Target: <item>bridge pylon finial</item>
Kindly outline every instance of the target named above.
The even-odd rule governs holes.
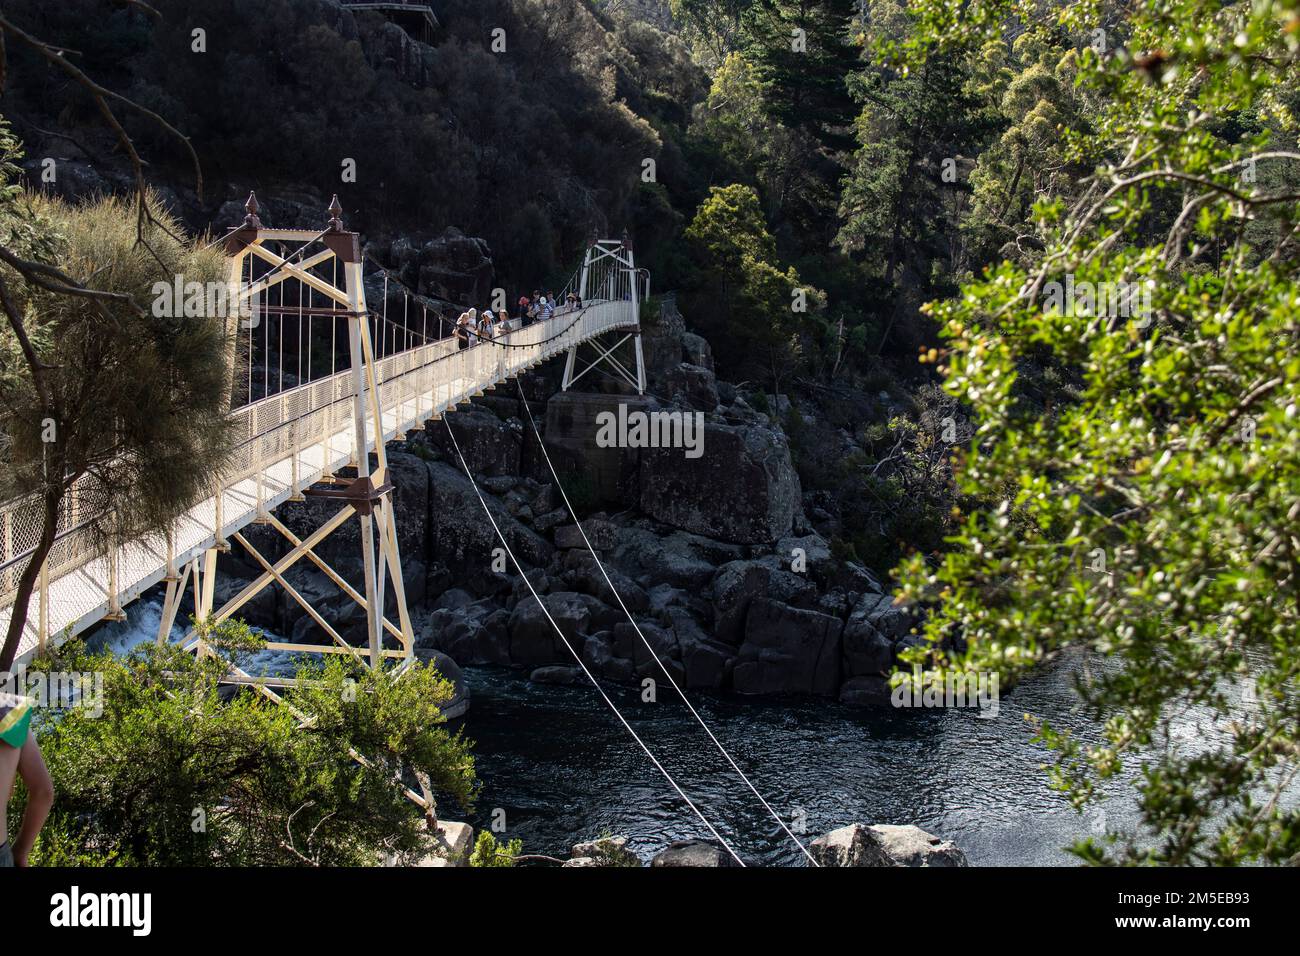
[[[337,194],[334,194],[328,209],[331,218],[328,220],[328,229],[332,232],[339,232],[344,230],[344,226],[341,217],[343,210]]]
[[[243,224],[243,228],[261,229],[262,225],[258,216],[260,208],[259,204],[256,198],[255,191],[251,191],[245,205],[246,215]]]
[[[631,251],[633,247],[633,241],[627,228],[624,228],[621,235],[621,242],[624,248]]]

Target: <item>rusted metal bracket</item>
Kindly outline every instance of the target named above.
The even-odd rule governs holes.
[[[393,483],[386,481],[376,487],[369,476],[363,476],[352,481],[343,487],[311,487],[303,489],[303,494],[307,497],[314,497],[342,501],[351,505],[358,514],[372,515],[375,504],[394,489]]]

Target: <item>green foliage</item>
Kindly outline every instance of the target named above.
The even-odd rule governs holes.
[[[711,335],[715,351],[724,367],[741,374],[754,373],[769,377],[776,392],[795,358],[797,322],[805,314],[792,311],[794,291],[802,289],[809,311],[823,304],[821,290],[806,288],[793,268],[782,269],[777,260],[775,242],[769,233],[755,191],[740,184],[712,189],[685,234],[698,251],[709,286],[705,294],[717,304],[711,312],[694,311],[698,325]]]
[[[861,60],[861,48],[907,35],[911,22],[903,7],[889,0],[877,0],[861,13],[857,2],[729,4],[718,0],[684,0],[673,7],[691,37],[722,28],[728,41],[717,50],[709,97],[695,109],[692,133],[713,145],[722,161],[714,177],[754,187],[780,256],[824,292],[825,313],[808,315],[799,325],[797,353],[786,358],[800,372],[827,380],[864,371],[887,344],[895,355],[929,339],[933,331],[916,309],[928,296],[950,292],[953,277],[969,267],[971,250],[957,225],[969,209],[968,159],[993,135],[998,122],[996,76],[989,77],[979,58],[962,51],[929,59],[912,72]],[[698,293],[697,307],[720,311],[728,308],[719,288]]]
[[[979,60],[962,49],[948,54],[930,56],[910,70],[898,70],[876,63],[849,77],[849,88],[861,107],[856,123],[857,147],[843,181],[839,201],[840,227],[835,241],[882,281],[889,299],[881,307],[885,315],[880,338],[869,345],[874,352],[890,346],[912,352],[930,336],[916,309],[926,296],[950,292],[951,278],[968,268],[968,253],[958,226],[969,209],[968,157],[979,151],[996,124],[989,93],[978,88]],[[870,5],[877,42],[907,30],[910,18],[894,0],[877,0]]]
[[[373,236],[404,229],[436,234],[449,225],[488,240],[501,275],[528,286],[545,278],[550,261],[570,262],[590,228],[628,224],[642,158],[659,156],[661,142],[647,118],[682,111],[703,93],[703,79],[682,44],[651,29],[614,23],[589,5],[565,0],[442,0],[435,4],[441,27],[425,44],[400,42],[382,14],[346,10],[330,0],[156,0],[161,17],[113,12],[111,3],[87,17],[84,4],[52,5],[42,0],[12,0],[4,6],[16,23],[78,51],[78,67],[168,118],[191,137],[217,196],[257,181],[268,226],[322,227],[330,190],[338,189],[348,224]],[[68,88],[65,77],[11,42],[9,104],[43,128],[55,127],[54,116],[96,123],[83,95]],[[324,193],[319,222],[286,222],[275,200],[312,183]],[[126,114],[129,127],[145,154],[160,166],[177,158],[175,143]],[[356,160],[356,182],[339,182],[343,158]],[[506,52],[491,52],[491,29],[505,30]],[[194,26],[206,30],[207,52],[192,52]]]
[[[846,134],[854,109],[844,80],[858,65],[859,51],[852,41],[852,30],[860,0],[768,0],[750,5],[741,18],[744,26],[744,50],[765,90],[764,105],[775,124],[805,133],[818,147],[832,152],[850,147],[853,141]]]
[[[301,687],[285,691],[282,706],[247,688],[229,699],[218,687],[230,660],[240,661],[255,645],[245,625],[225,622],[207,636],[221,654],[197,658],[174,647],[147,645],[125,657],[89,653],[74,641],[41,667],[103,675],[102,714],[78,707],[52,716],[37,729],[59,799],[34,851],[34,861],[49,865],[112,863],[116,865],[375,865],[388,855],[407,862],[430,852],[432,844],[422,812],[406,798],[403,785],[420,791],[419,780],[468,809],[476,786],[468,741],[446,730],[440,709],[455,691],[430,665],[415,665],[398,676],[352,667],[340,658],[298,670]]]
[[[17,255],[58,268],[94,288],[129,296],[132,301],[99,302],[35,288],[5,264],[0,272],[43,369],[51,400],[48,408],[14,334],[0,336],[0,429],[8,463],[0,478],[0,500],[47,489],[46,475],[64,475],[63,490],[89,471],[98,476],[98,504],[112,508],[114,524],[103,532],[126,536],[161,528],[194,501],[232,445],[227,413],[231,378],[227,359],[228,329],[223,314],[157,316],[152,307],[155,282],[225,282],[220,251],[203,251],[180,235],[180,226],[150,198],[151,209],[159,224],[145,227],[145,245],[137,241],[135,211],[128,202],[108,198],[77,208],[40,195],[15,193],[6,180],[6,201],[0,208],[0,240]],[[6,165],[15,157],[12,141],[5,145]]]
[[[697,107],[695,126],[697,134],[706,137],[735,168],[744,168],[758,159],[764,167],[771,161],[771,137],[776,135],[775,125],[768,122],[763,105],[763,87],[752,64],[740,52],[730,52],[714,74],[707,99]]]
[[[1071,148],[1062,131],[1069,129],[1074,142],[1091,154],[1095,143],[1090,137],[1090,117],[1096,110],[1076,84],[1078,55],[1072,44],[1041,29],[1025,31],[1011,46],[994,42],[984,46],[989,94],[999,96],[999,112],[1006,126],[998,140],[981,153],[969,177],[974,198],[970,215],[961,228],[972,244],[974,261],[986,262],[998,255],[1012,259],[1024,259],[1019,243],[1033,233],[1033,205],[1041,198],[1072,194],[1090,169],[1087,160],[1099,158]]]
[[[1296,767],[1300,615],[1300,466],[1297,248],[1300,196],[1284,176],[1250,176],[1247,170],[1295,166],[1294,88],[1300,40],[1300,6],[1293,0],[1233,3],[1157,0],[1128,9],[1101,55],[1088,45],[1077,52],[1077,84],[1091,104],[1089,124],[1064,130],[1056,143],[1033,111],[1060,99],[1060,89],[1032,63],[1022,75],[1038,91],[1020,98],[1014,113],[1040,130],[1025,137],[1024,156],[1101,156],[1091,175],[1067,196],[1050,180],[1035,184],[1031,254],[993,268],[932,311],[946,325],[946,389],[972,411],[975,437],[956,474],[959,490],[986,503],[969,514],[937,569],[918,556],[903,565],[904,594],[930,608],[916,661],[1017,676],[1067,647],[1081,647],[1116,664],[1080,674],[1078,689],[1090,712],[1104,721],[1101,739],[1085,744],[1065,730],[1043,724],[1040,736],[1056,753],[1052,779],[1080,808],[1100,798],[1099,785],[1136,765],[1142,831],[1077,847],[1087,862],[1207,863],[1284,862],[1300,851],[1300,816],[1285,795]],[[917,35],[897,49],[913,61],[928,50],[995,40],[1019,6],[1003,2],[948,3],[919,0]],[[1049,282],[1150,284],[1151,313],[1127,316],[1086,304],[1064,309],[1046,300]],[[1055,36],[1086,37],[1099,21],[1097,3],[1068,2],[1047,18]],[[1062,388],[1043,404],[1025,390],[1023,372],[1033,366],[1054,368]],[[1219,733],[1180,743],[1177,722],[1190,708],[1213,715]]]
[[[478,835],[469,862],[470,867],[511,867],[515,865],[515,858],[522,853],[523,846],[521,840],[513,839],[502,845],[489,830],[481,830]]]
[[[837,557],[858,562],[886,577],[905,555],[918,553],[933,561],[945,547],[944,537],[956,527],[955,515],[965,503],[952,480],[952,452],[969,438],[969,427],[955,401],[931,384],[917,389],[913,413],[878,420],[860,426],[858,441],[865,451],[839,456],[825,454],[825,449],[836,446],[839,425],[822,420],[808,422],[793,414],[785,427],[803,487],[827,490],[837,506],[838,528],[834,541]]]

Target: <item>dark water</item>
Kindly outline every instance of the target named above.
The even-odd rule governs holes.
[[[1087,740],[1097,738],[1097,724],[1074,710],[1077,663],[1064,659],[1043,668],[1012,691],[1002,691],[998,716],[982,720],[977,710],[855,709],[830,700],[748,698],[691,693],[692,704],[765,798],[805,842],[849,822],[915,824],[962,846],[974,865],[1075,865],[1064,847],[1085,836],[1134,831],[1138,820],[1132,786],[1136,760],[1107,789],[1110,799],[1081,816],[1050,788],[1042,764],[1051,760],[1023,716],[1029,713]],[[522,838],[526,852],[566,857],[572,843],[606,834],[622,834],[645,860],[675,840],[710,835],[663,778],[590,686],[562,687],[529,683],[520,672],[466,668],[474,700],[462,724],[473,741],[482,789],[472,824],[490,827],[495,809],[505,811],[506,837]],[[642,703],[637,690],[609,685],[606,691],[683,789],[748,864],[804,865],[804,857],[725,761],[670,687],[661,686],[658,703]],[[90,643],[120,652],[155,636],[161,611],[156,601],[144,599],[129,607],[129,621],[101,627]],[[1201,751],[1227,739],[1222,719],[1192,707],[1170,721],[1174,748]],[[253,672],[289,673],[296,655],[267,653]],[[1300,804],[1300,783],[1289,788],[1283,804]],[[1234,711],[1253,707],[1241,699]]]
[[[914,824],[958,843],[978,865],[1068,865],[1078,862],[1061,848],[1084,836],[1133,825],[1133,807],[1114,800],[1082,817],[1050,789],[1041,764],[1048,756],[1022,715],[1026,711],[1087,733],[1090,722],[1070,711],[1069,668],[1057,665],[1002,696],[999,717],[981,720],[973,710],[861,710],[822,700],[766,700],[691,694],[698,712],[771,805],[788,822],[805,817],[808,840],[849,822]],[[625,834],[634,850],[646,859],[675,839],[709,836],[706,829],[677,796],[592,688],[536,685],[509,671],[468,669],[474,701],[463,725],[474,742],[483,788],[474,824],[487,826],[496,807],[505,810],[506,836],[522,838],[526,851],[567,857],[570,844],[606,833]],[[653,705],[629,689],[610,694],[649,747],[747,864],[802,865],[805,859],[727,763],[670,688]]]

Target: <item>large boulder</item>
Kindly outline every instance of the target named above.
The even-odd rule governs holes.
[[[653,408],[655,400],[638,396],[619,396],[569,391],[554,395],[546,404],[544,436],[547,451],[569,495],[576,500],[579,490],[584,498],[595,504],[619,504],[635,496],[637,468],[641,452],[637,449],[613,446],[601,447],[595,443],[601,426],[597,418],[608,411],[617,415],[619,404],[626,404],[629,412]],[[550,473],[543,460],[538,470]]]
[[[417,646],[440,650],[455,660],[465,664],[487,664],[505,666],[510,664],[510,644],[507,626],[509,615],[489,598],[471,603],[437,608],[431,614],[417,641]]]
[[[684,840],[674,842],[667,848],[656,855],[651,862],[651,867],[734,867],[738,865],[730,854],[723,848],[714,842],[702,840]]]
[[[700,457],[689,458],[683,448],[648,448],[641,451],[639,502],[642,512],[665,524],[722,541],[746,544],[772,543],[788,534],[801,507],[801,490],[784,434],[778,429],[759,426],[705,423]]]
[[[820,865],[842,867],[964,867],[969,866],[965,853],[954,844],[912,825],[866,825],[854,823],[826,834],[810,844],[809,851]]]
[[[797,574],[781,569],[775,560],[739,560],[730,562],[720,567],[712,582],[714,617],[714,633],[718,640],[737,645],[744,636],[745,623],[752,600],[757,597],[765,597],[795,605],[813,600],[817,589],[809,580]]]
[[[620,623],[614,627],[614,651],[620,657],[630,657],[635,667],[635,673],[638,678],[651,677],[657,681],[661,679],[665,668],[679,686],[686,677],[680,661],[680,650],[674,633],[649,622],[638,622],[636,628],[630,623]]]
[[[832,695],[839,692],[841,669],[841,634],[843,623],[837,619],[819,612],[794,608],[767,598],[757,598],[752,602],[746,624],[745,639],[740,649],[733,673],[733,688],[741,694],[799,694]]]
[[[616,546],[620,528],[609,521],[600,519],[588,519],[580,526],[576,524],[562,526],[555,529],[553,536],[556,547],[560,549],[580,549],[590,554],[589,547],[599,552],[608,551]]]
[[[387,453],[388,469],[388,481],[394,485],[393,500],[397,536],[404,569],[407,562],[424,557],[426,552],[429,518],[429,474],[426,462],[415,455],[391,448]],[[412,597],[407,583],[408,598]]]
[[[518,419],[502,419],[488,408],[473,403],[446,415],[446,425],[440,422],[432,423],[426,433],[428,442],[438,449],[455,468],[460,469],[460,459],[455,452],[458,445],[471,472],[476,476],[511,477],[520,474],[523,425]],[[447,425],[454,430],[455,440],[453,444]]]
[[[849,618],[848,626],[868,626],[890,641],[896,643],[908,635],[915,623],[913,616],[907,607],[895,604],[893,595],[868,593],[860,598]]]
[[[467,867],[472,854],[475,838],[473,829],[468,823],[440,820],[436,825],[431,850],[427,855],[409,864],[416,867]],[[390,866],[402,865],[398,856],[390,855],[385,858],[385,865]]]
[[[615,651],[615,641],[613,633],[608,631],[602,631],[586,637],[581,654],[585,663],[600,678],[617,682],[631,681],[635,673],[633,661],[628,657],[619,656]]]
[[[677,366],[683,359],[683,346],[684,324],[679,315],[661,315],[656,320],[643,322],[642,331],[642,344],[643,356],[647,377],[653,383],[658,384],[664,375]]]
[[[608,627],[617,615],[600,601],[588,595],[562,591],[541,596],[546,607],[530,596],[520,600],[511,614],[509,623],[510,645],[510,661],[513,665],[534,668],[552,664],[572,665],[574,657],[557,634],[555,628],[561,632],[575,651],[581,653],[588,634]]]
[[[700,335],[686,331],[681,337],[681,343],[686,362],[712,371],[714,367],[713,357],[711,347],[708,341]]]
[[[424,244],[418,252],[418,288],[422,293],[443,300],[468,305],[489,301],[491,294],[491,284],[494,268],[489,248],[483,239],[466,236],[450,225],[440,236]]]
[[[716,690],[723,686],[730,672],[730,666],[736,655],[736,649],[709,637],[689,613],[682,607],[670,607],[664,612],[675,637],[688,689],[705,689]]]
[[[490,578],[517,577],[515,567],[508,562],[504,571],[493,570],[494,550],[501,544],[484,511],[478,496],[461,469],[446,462],[428,462],[429,481],[429,547],[442,563],[462,576],[459,580],[472,585],[481,593],[490,593],[496,589]],[[525,567],[542,567],[549,563],[553,550],[550,543],[509,514],[505,507],[490,496],[484,496],[488,506],[514,554]]]
[[[618,529],[615,547],[612,552],[612,563],[634,577],[644,587],[664,584],[697,592],[702,583],[712,578],[718,565],[738,558],[742,551],[737,547],[680,531],[665,535],[645,527],[628,526]]]
[[[812,533],[799,536],[789,536],[778,541],[775,550],[775,557],[784,568],[800,568],[799,573],[805,574],[820,585],[824,586],[828,584],[830,574],[836,563],[832,557],[829,544],[819,534]]]
[[[663,376],[661,388],[668,399],[675,403],[701,412],[712,412],[717,408],[719,401],[716,379],[712,370],[688,363],[682,363]]]
[[[454,697],[440,708],[443,715],[449,719],[454,719],[462,716],[468,711],[470,704],[470,691],[460,668],[452,658],[436,650],[418,647],[415,651],[415,657],[419,660],[432,664],[444,679],[450,681],[455,689]]]
[[[863,605],[861,601],[848,618],[843,635],[843,657],[844,673],[848,677],[884,674],[891,670],[895,662],[895,642],[883,633],[869,620],[859,612]]]
[[[643,614],[649,607],[649,600],[645,591],[619,571],[602,562],[599,566],[589,551],[572,550],[564,553],[560,581],[569,589],[592,595],[611,607],[618,607],[620,602],[633,614]]]

